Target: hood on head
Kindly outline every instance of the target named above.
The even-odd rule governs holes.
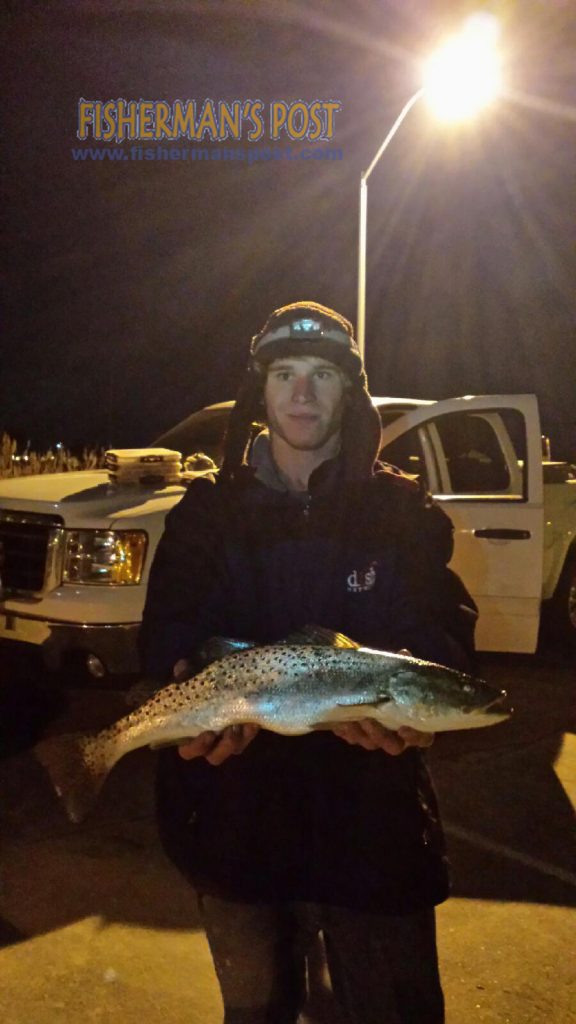
[[[274,310],[259,333],[253,337],[250,349],[251,358],[228,425],[221,476],[222,480],[231,479],[245,460],[253,421],[263,419],[263,394],[267,368],[273,360],[281,357],[314,355],[335,363],[345,372],[351,383],[347,395],[342,427],[341,454],[344,480],[349,481],[364,479],[372,474],[381,444],[381,421],[368,392],[365,373],[351,323],[335,311],[314,302],[299,302]]]

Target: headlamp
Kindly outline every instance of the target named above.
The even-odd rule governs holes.
[[[309,341],[334,342],[342,351],[351,349],[352,345],[350,336],[342,329],[336,326],[330,326],[324,327],[320,321],[308,318],[293,321],[289,324],[285,324],[275,328],[273,327],[256,338],[253,347],[253,355],[256,356],[269,345],[273,343],[294,340],[302,342]]]
[[[290,337],[294,338],[309,337],[321,337],[323,333],[322,325],[320,321],[309,318],[303,318],[292,322],[290,326]]]

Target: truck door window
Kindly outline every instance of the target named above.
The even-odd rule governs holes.
[[[380,459],[401,469],[408,474],[415,476],[418,480],[422,480],[425,486],[428,486],[426,466],[422,444],[420,427],[414,427],[385,446],[380,453]]]
[[[465,413],[449,413],[434,420],[434,427],[442,448],[449,485],[448,494],[472,496],[496,496],[523,500],[525,485],[526,442],[523,417],[516,410],[504,409],[496,411]]]

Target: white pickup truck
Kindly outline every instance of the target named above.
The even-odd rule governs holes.
[[[560,464],[543,464],[537,399],[529,394],[456,398],[437,402],[375,397],[383,425],[383,458],[422,478],[455,524],[455,550],[452,564],[478,603],[477,647],[482,651],[535,652],[544,608],[552,610],[558,633],[576,648],[576,474]],[[164,516],[183,495],[187,480],[174,475],[174,459],[150,448],[113,455],[109,470],[75,472],[0,480],[0,644],[18,642],[40,646],[47,665],[59,666],[63,659],[81,657],[95,677],[137,670],[136,639],[151,561],[163,528]],[[221,403],[194,414],[153,443],[187,456],[201,450],[217,460],[231,403]],[[123,460],[130,471],[121,473]]]

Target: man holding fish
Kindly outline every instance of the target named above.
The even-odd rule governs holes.
[[[251,687],[272,686],[258,715],[246,701],[246,719],[220,729],[207,727],[191,740],[160,754],[158,804],[160,833],[168,855],[195,887],[224,1001],[226,1024],[294,1024],[305,996],[305,951],[318,931],[322,931],[333,990],[345,1019],[356,1024],[442,1024],[444,1012],[436,955],[434,907],[449,894],[444,850],[434,793],[419,749],[432,742],[431,728],[460,728],[449,717],[471,709],[437,702],[428,721],[411,710],[432,705],[425,688],[373,694],[365,681],[356,696],[341,696],[346,657],[359,646],[414,655],[390,661],[407,667],[391,676],[405,682],[416,657],[466,671],[472,647],[474,605],[459,580],[446,567],[452,551],[451,522],[411,479],[378,462],[380,427],[350,323],[334,311],[309,301],[277,309],[252,341],[249,365],[230,419],[223,465],[216,481],[196,479],[168,518],[151,572],[141,642],[145,673],[163,681],[188,679],[206,642],[214,636],[235,637],[248,652],[211,666],[230,690],[236,666],[254,664]],[[290,703],[291,675],[302,680],[299,699]],[[252,442],[254,421],[267,425]],[[274,715],[286,721],[275,733]],[[343,646],[341,657],[325,644]],[[266,646],[253,654],[248,642]]]

